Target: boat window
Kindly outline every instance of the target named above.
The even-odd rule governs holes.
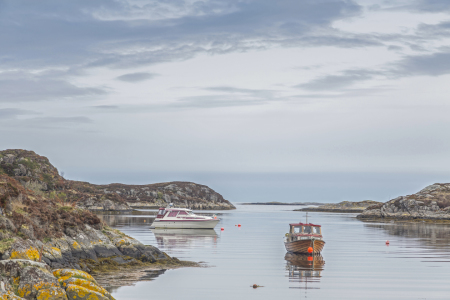
[[[165,210],[163,209],[162,209],[158,211],[158,215],[164,215],[165,214]]]
[[[311,234],[312,232],[311,226],[304,226],[304,233]]]
[[[178,213],[178,211],[173,211],[169,213],[168,217],[176,217]]]
[[[294,227],[294,233],[301,233],[301,227]]]
[[[320,234],[320,227],[313,227],[313,234]]]
[[[187,215],[187,212],[183,211],[180,211],[178,215],[180,216],[181,215]]]

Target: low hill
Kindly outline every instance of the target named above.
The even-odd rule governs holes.
[[[381,218],[400,219],[419,219],[442,220],[450,220],[450,183],[435,183],[435,184],[428,186],[417,193],[410,195],[400,196],[387,202],[371,206],[365,209],[362,214],[358,215],[358,218],[365,219],[377,219]]]
[[[106,185],[97,185],[86,182],[67,180],[61,176],[57,170],[46,157],[38,156],[35,152],[17,149],[0,151],[0,174],[4,174],[18,181],[25,188],[30,190],[39,195],[46,196],[66,204],[91,210],[130,210],[134,208],[155,208],[172,203],[178,207],[186,207],[194,209],[236,209],[233,205],[218,193],[206,186],[189,182],[173,182],[142,185],[128,185],[115,183]]]
[[[329,212],[352,213],[356,213],[363,212],[367,207],[379,204],[381,204],[381,202],[370,200],[366,200],[357,202],[344,201],[339,203],[335,203],[322,205],[318,207],[310,207],[299,209],[294,210],[296,211],[300,211],[323,212]]]

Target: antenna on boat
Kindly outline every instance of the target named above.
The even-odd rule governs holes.
[[[308,212],[306,212],[306,224],[308,224]]]

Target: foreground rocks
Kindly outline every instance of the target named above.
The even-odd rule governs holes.
[[[186,207],[199,210],[206,209],[222,210],[235,208],[230,202],[226,200],[218,193],[206,186],[190,182],[174,182],[139,185],[112,184],[106,185],[97,185],[86,182],[67,180],[60,175],[58,171],[49,161],[46,157],[40,156],[31,151],[15,149],[0,151],[0,173],[15,179],[25,188],[39,195],[49,197],[78,208],[96,211],[126,211],[135,208],[157,208],[172,203],[178,207]]]
[[[386,218],[404,220],[422,219],[437,220],[450,220],[450,183],[437,183],[427,187],[415,194],[398,197],[387,202],[371,206],[365,209],[362,214],[361,214],[356,217],[363,219],[375,219]]]
[[[156,270],[186,266],[196,266],[196,263],[180,261],[165,254],[155,247],[143,244],[119,231],[106,227],[95,214],[78,206],[70,199],[83,199],[88,193],[76,191],[71,194],[62,188],[66,182],[59,177],[58,172],[47,164],[48,160],[40,156],[32,160],[12,154],[0,155],[0,282],[0,299],[84,299],[112,299],[105,291],[89,274],[95,275],[111,272],[125,274],[131,270]],[[51,271],[62,270],[55,275]]]
[[[82,271],[69,269],[59,269],[51,271],[50,267],[46,264],[29,260],[20,260],[4,260],[0,261],[1,282],[0,295],[1,299],[25,299],[52,300],[85,299],[114,300],[110,293],[102,287],[98,285],[95,279],[87,273]]]
[[[294,210],[296,211],[300,211],[321,212],[328,212],[351,213],[357,213],[362,212],[368,207],[375,205],[381,204],[383,203],[375,201],[369,200],[363,200],[365,201],[355,202],[345,201],[335,204],[328,204],[322,205],[318,207],[311,207]]]

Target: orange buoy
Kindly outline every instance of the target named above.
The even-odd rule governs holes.
[[[308,253],[312,253],[313,252],[313,248],[311,247],[310,247],[307,249]]]
[[[221,231],[224,231],[224,228],[222,226]]]
[[[309,261],[313,261],[313,257],[312,256],[308,256],[307,259]]]
[[[257,284],[253,284],[253,288],[255,289],[259,286]]]
[[[386,242],[386,245],[389,245],[390,243],[388,239]]]
[[[238,227],[241,227],[241,224],[238,224]]]

